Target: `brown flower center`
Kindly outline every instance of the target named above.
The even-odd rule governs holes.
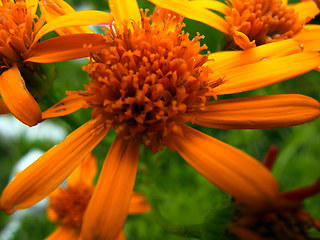
[[[200,51],[204,50],[207,46],[200,46],[199,35],[190,40],[189,35],[183,32],[182,18],[156,11],[149,18],[143,12],[141,22],[130,24],[132,31],[126,26],[118,27],[114,25],[106,30],[107,47],[101,50],[93,52],[91,62],[83,68],[90,74],[91,80],[84,93],[89,106],[93,107],[93,118],[100,117],[107,123],[111,125],[117,132],[127,138],[139,135],[143,143],[153,151],[157,151],[163,148],[163,141],[165,136],[172,131],[180,132],[180,125],[188,121],[190,112],[201,109],[213,94],[210,90],[220,82],[208,80],[210,69],[202,65],[208,61],[208,55],[199,55]]]
[[[0,74],[7,69],[11,67],[13,63],[22,63],[22,54],[27,51],[31,44],[37,31],[41,28],[44,23],[43,19],[40,22],[38,17],[27,12],[26,5],[24,1],[10,2],[3,1],[3,6],[0,6],[0,68]]]
[[[249,236],[259,236],[259,239],[263,239],[270,240],[268,239],[287,240],[311,240],[312,238],[308,232],[310,228],[314,227],[314,220],[309,213],[303,210],[299,206],[294,210],[286,210],[274,212],[271,211],[263,214],[258,214],[246,215],[229,227],[228,239],[236,240],[249,238]]]
[[[302,28],[302,24],[300,24],[297,13],[295,13],[293,8],[289,8],[284,5],[281,0],[231,0],[232,9],[226,19],[232,27],[231,33],[238,31],[243,33],[248,37],[250,41],[255,41],[256,46],[257,45],[290,38],[297,34]]]
[[[64,189],[59,187],[58,192],[54,192],[54,193],[50,198],[49,209],[54,210],[55,217],[55,221],[65,226],[80,230],[84,214],[88,204],[93,192],[93,185],[92,187],[81,184],[76,185],[78,186],[67,186],[69,187]]]

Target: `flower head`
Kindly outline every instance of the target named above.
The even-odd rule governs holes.
[[[227,228],[227,233],[228,239],[237,239],[242,240],[253,239],[262,240],[273,239],[277,240],[286,239],[290,240],[297,239],[314,239],[310,236],[309,229],[314,228],[320,232],[320,222],[311,216],[302,206],[302,202],[309,197],[313,196],[320,193],[320,178],[316,182],[310,185],[281,193],[279,192],[272,200],[270,205],[265,205],[261,202],[259,208],[255,208],[239,199],[236,198],[240,204],[232,222]],[[267,166],[271,169],[276,156],[277,149],[272,146],[269,150],[264,162]]]
[[[312,98],[299,95],[285,95],[263,96],[210,101],[210,97],[222,94],[246,91],[275,83],[310,70],[320,64],[319,53],[301,52],[300,46],[295,41],[287,40],[287,48],[283,48],[283,42],[258,47],[246,52],[241,51],[201,54],[205,47],[200,45],[198,35],[191,41],[183,30],[182,17],[158,7],[149,18],[144,11],[140,12],[135,0],[127,0],[120,3],[116,1],[108,1],[116,23],[106,27],[105,43],[98,47],[88,46],[90,53],[90,63],[83,68],[91,75],[91,80],[84,91],[73,91],[64,99],[43,113],[43,118],[57,117],[69,114],[81,108],[92,108],[92,119],[69,135],[63,142],[52,148],[13,180],[3,192],[1,198],[1,208],[9,213],[17,209],[28,207],[46,196],[60,184],[107,134],[112,127],[116,130],[117,135],[109,150],[84,218],[82,234],[85,239],[113,239],[117,237],[123,226],[127,215],[138,165],[140,145],[144,144],[155,152],[166,146],[178,152],[190,165],[216,185],[233,189],[233,181],[248,187],[244,189],[255,200],[271,199],[278,189],[278,185],[274,178],[256,160],[237,149],[185,125],[188,121],[199,125],[217,128],[269,128],[290,126],[307,122],[317,118],[320,113],[320,104]],[[45,54],[36,56],[29,52],[29,58],[40,62],[50,60],[50,51],[46,50]],[[261,193],[260,188],[268,182],[268,190]],[[256,175],[247,177],[247,172],[255,171]],[[70,51],[76,51],[78,46],[71,46]],[[249,181],[257,184],[250,185]]]
[[[111,14],[86,11],[79,15],[86,15],[87,18],[81,22],[75,23],[70,21],[70,16],[75,17],[75,15],[71,14],[63,16],[49,24],[45,24],[45,20],[43,16],[38,17],[36,13],[38,6],[38,0],[25,0],[17,1],[1,0],[0,5],[0,92],[2,105],[5,104],[9,111],[22,122],[30,126],[36,125],[41,119],[41,111],[34,97],[41,97],[36,92],[39,87],[36,78],[42,74],[40,68],[37,64],[30,62],[25,62],[28,51],[38,44],[38,40],[47,33],[59,28],[80,25],[107,23],[112,21]],[[54,38],[49,42],[57,44],[71,44],[76,39]],[[90,43],[94,38],[96,42],[99,37],[86,34],[86,40],[80,40],[79,44]],[[81,52],[77,57],[83,57],[89,54]],[[88,17],[95,17],[98,15],[100,19],[89,20]],[[51,62],[59,61],[58,57],[52,57]],[[65,54],[65,59],[70,58],[70,53]]]
[[[57,223],[58,225],[56,229],[46,240],[52,240],[61,238],[72,239],[81,239],[81,228],[85,212],[94,190],[93,178],[95,175],[97,170],[95,157],[90,153],[86,158],[75,170],[68,178],[68,186],[65,188],[60,187],[50,194],[49,199],[49,203],[47,212],[50,220]],[[142,213],[150,211],[150,206],[144,196],[139,193],[134,193],[131,199],[129,213]],[[123,239],[123,233],[121,233],[118,239]]]
[[[287,4],[286,1],[276,0],[232,0],[225,4],[218,1],[183,1],[179,0],[171,1],[150,0],[154,3],[177,12],[182,15],[189,18],[200,21],[221,31],[228,36],[229,46],[233,48],[237,46],[243,49],[247,49],[264,44],[291,38],[295,39],[307,50],[319,51],[319,46],[318,33],[320,28],[316,25],[304,25],[319,13],[319,9],[314,1],[305,1],[295,4]],[[214,12],[209,10],[213,10],[224,14],[224,19]]]

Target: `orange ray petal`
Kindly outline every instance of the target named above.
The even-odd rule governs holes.
[[[75,11],[69,4],[62,0],[45,0],[47,1],[42,1],[39,3],[41,11],[41,15],[45,17],[46,21],[49,22],[58,17],[70,13],[75,12]],[[85,26],[80,26],[76,27],[72,27],[61,29],[54,30],[60,35],[70,34],[81,33],[93,33],[93,32],[89,27]]]
[[[123,228],[127,216],[135,179],[138,163],[139,155],[140,141],[137,139],[124,140],[121,136],[118,135],[113,142],[103,165],[96,188],[90,201],[84,217],[84,221],[82,227],[82,235],[84,239],[115,239]]]
[[[279,195],[278,182],[263,165],[253,158],[241,151],[229,145],[185,125],[183,128],[184,135],[180,136],[176,134],[171,134],[168,138],[168,147],[176,151],[196,170],[211,182],[224,191],[234,197],[240,202],[251,206],[258,207],[265,205],[272,204],[272,201]]]
[[[297,14],[298,12],[299,22],[302,24],[304,24],[308,22],[314,18],[320,12],[318,8],[316,3],[313,1],[303,1],[296,4],[290,5],[288,6],[292,7],[295,11]]]
[[[86,103],[84,100],[83,96],[82,96],[78,94],[73,94],[66,97],[62,100],[51,107],[42,113],[42,118],[44,119],[62,116],[64,116],[74,112],[84,107]]]
[[[96,120],[91,120],[73,132],[63,141],[58,145],[53,147],[44,154],[37,160],[23,171],[18,174],[2,193],[0,201],[1,208],[9,214],[18,209],[21,209],[29,207],[41,200],[53,191],[81,162],[104,137],[105,137],[109,130],[102,124],[98,124]]]
[[[198,6],[196,1],[190,1],[172,0],[168,1],[164,0],[149,0],[156,5],[170,10],[176,12],[181,15],[187,18],[201,22],[206,24],[228,35],[229,30],[229,26],[227,22],[221,17],[217,14],[203,7],[202,5]],[[222,12],[221,3],[213,2],[207,7],[221,9]],[[203,2],[208,2],[207,0]]]
[[[320,103],[312,98],[306,96],[295,94],[284,94],[282,95],[272,95],[262,96],[246,97],[223,100],[209,102],[205,107],[204,111],[198,112],[194,114],[194,118],[192,122],[199,125],[213,128],[230,129],[254,129],[277,128],[293,126],[305,123],[316,119],[320,114]]]
[[[86,10],[84,11],[80,11],[71,13],[55,18],[40,29],[35,37],[34,42],[35,43],[43,36],[48,33],[57,29],[62,28],[78,26],[93,25],[102,25],[111,24],[113,20],[113,17],[109,13],[98,11],[90,10]]]
[[[303,29],[300,33],[295,36],[294,35],[294,39],[300,42],[305,51],[320,51],[320,26],[317,26],[317,28],[309,29]]]
[[[220,76],[224,79],[223,83],[214,89],[215,93],[218,95],[235,93],[247,91],[256,89],[271,85],[298,76],[314,69],[320,65],[320,56],[318,52],[304,52],[278,58],[268,59],[255,63],[242,66],[225,71],[225,73],[220,72]]]
[[[133,21],[137,22],[141,21],[141,17],[138,5],[136,1],[137,0],[123,0],[120,2],[117,0],[109,0],[109,6],[116,23],[119,24],[124,24],[125,22],[133,20]]]
[[[41,111],[37,103],[30,93],[27,89],[24,81],[17,66],[15,64],[13,67],[6,71],[1,74],[0,79],[0,91],[2,98],[5,103],[7,107],[13,115],[23,123],[29,126],[33,126],[41,121]]]
[[[96,34],[74,34],[56,37],[52,38],[36,44],[31,47],[24,55],[25,61],[44,63],[49,63],[70,60],[84,57],[88,57],[93,49],[102,48],[106,46],[106,42],[102,35]]]
[[[136,192],[134,192],[132,197],[131,200],[129,208],[129,213],[132,214],[138,214],[147,212],[151,211],[151,207],[146,198],[143,194]]]
[[[79,240],[80,238],[79,234],[74,229],[70,227],[58,226],[54,232],[49,236],[46,238],[44,239],[47,240]]]
[[[127,239],[126,236],[125,236],[123,231],[122,230],[116,239],[117,240],[126,240]]]
[[[211,54],[209,58],[215,61],[208,61],[207,64],[213,70],[216,75],[221,75],[232,68],[256,62],[266,58],[273,58],[285,56],[301,52],[301,47],[299,43],[295,40],[291,39],[280,41],[263,45],[243,51],[223,51]]]
[[[76,169],[72,172],[68,178],[68,185],[70,186],[74,185],[75,186],[79,184],[93,185],[93,180],[96,174],[97,170],[97,165],[95,156],[93,154],[89,154]]]
[[[10,113],[10,111],[7,107],[2,98],[0,98],[0,114],[5,114]]]
[[[32,14],[30,15],[35,15],[38,7],[38,4],[39,0],[27,0],[25,1],[26,3],[28,13]]]

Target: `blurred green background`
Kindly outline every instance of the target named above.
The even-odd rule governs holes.
[[[228,197],[218,189],[213,186],[192,168],[176,153],[168,149],[153,155],[146,147],[141,147],[141,154],[135,189],[145,193],[152,202],[156,203],[162,216],[170,222],[176,225],[200,224],[209,212]],[[290,128],[266,130],[226,130],[212,129],[196,126],[196,128],[236,147],[261,160],[271,144],[278,146],[280,152],[273,170],[274,175],[278,178],[282,191],[310,184],[319,177],[320,167],[320,119],[306,124]],[[10,172],[17,161],[33,148],[45,151],[52,147],[55,143],[47,139],[30,140],[23,134],[16,138],[9,138],[0,135],[0,150],[1,154],[0,169],[0,190],[2,191],[8,182]],[[54,101],[62,99],[65,95],[65,90],[74,90],[83,89],[83,84],[88,83],[87,73],[81,70],[81,66],[85,64],[87,60],[76,60],[56,64],[56,77],[49,91],[48,96],[43,99],[43,110]],[[313,71],[297,78],[265,88],[227,97],[290,93],[299,93],[310,96],[318,100],[320,96],[319,72]],[[185,239],[184,237],[172,234],[165,230],[156,222],[152,213],[129,216],[125,228],[125,233],[129,239],[165,239],[172,240]],[[43,239],[55,229],[55,224],[50,222],[46,216],[45,209],[40,209],[25,217],[20,228],[11,239],[19,240],[32,239]],[[209,50],[213,52],[219,50],[223,43],[223,35],[217,31],[203,24],[186,19],[187,26],[185,30],[193,36],[198,32],[207,36],[202,42],[208,45]],[[72,118],[64,117],[51,121],[64,127],[69,132],[90,118],[90,110],[81,110],[73,114]],[[105,1],[98,0],[84,1],[75,0],[67,2],[77,9],[92,9],[108,11],[108,7]],[[101,166],[115,134],[111,131],[106,139],[95,148],[94,153],[97,157]],[[305,201],[305,207],[311,214],[320,220],[320,196],[316,196]],[[0,231],[5,228],[12,218],[0,211]],[[151,4],[145,1],[139,1],[139,7],[144,8],[153,8]],[[53,70],[53,65],[46,65],[46,69]],[[73,121],[71,126],[65,123]]]

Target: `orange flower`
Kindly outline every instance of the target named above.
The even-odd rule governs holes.
[[[0,99],[0,113],[6,113],[10,112],[22,122],[30,126],[36,125],[41,119],[41,111],[37,103],[28,89],[35,86],[34,73],[39,72],[39,65],[32,63],[25,63],[26,55],[27,51],[37,45],[40,38],[51,31],[65,27],[92,24],[105,24],[109,23],[113,20],[110,14],[96,11],[84,11],[76,13],[72,13],[58,18],[48,24],[44,25],[45,21],[44,16],[38,17],[36,13],[38,5],[38,0],[22,0],[20,1],[0,0],[0,31],[1,35],[0,40],[0,92],[2,99]],[[68,45],[77,43],[82,46],[85,43],[98,43],[102,40],[99,35],[91,34],[85,34],[80,38],[57,38],[51,39],[51,42],[59,45],[64,44]],[[73,54],[71,58],[88,56],[87,48],[83,51]],[[66,52],[64,58],[70,58],[70,52]],[[52,62],[59,61],[59,58],[52,57]],[[82,20],[75,22],[74,18]]]
[[[292,40],[288,40],[255,48],[245,52],[240,51],[201,55],[206,46],[200,46],[198,35],[190,41],[189,35],[182,31],[183,26],[181,17],[161,9],[157,8],[149,18],[145,13],[140,14],[136,0],[127,0],[120,3],[112,0],[109,4],[115,20],[114,24],[106,28],[105,45],[102,49],[89,47],[91,54],[90,62],[84,69],[89,73],[91,80],[84,91],[69,92],[70,95],[43,113],[43,118],[67,115],[81,108],[92,108],[92,119],[69,135],[64,141],[51,149],[16,177],[3,192],[1,198],[1,208],[8,213],[33,205],[54,190],[80,163],[107,134],[112,127],[117,133],[105,160],[98,182],[88,206],[82,227],[82,235],[84,239],[113,239],[117,237],[125,222],[133,189],[138,163],[141,142],[155,153],[166,146],[178,152],[190,165],[216,185],[225,188],[232,188],[235,181],[247,188],[242,189],[258,202],[271,200],[278,190],[278,183],[256,160],[235,148],[185,125],[189,121],[204,126],[227,129],[242,128],[272,128],[292,126],[310,121],[318,117],[320,113],[320,105],[315,99],[300,95],[277,95],[240,98],[225,100],[209,101],[212,96],[255,89],[281,81],[308,71],[320,64],[319,53],[302,52],[299,44]],[[42,44],[43,52],[34,54],[37,47],[27,53],[33,61],[50,61],[51,54],[58,54]],[[247,173],[253,171],[257,174],[252,176]],[[70,50],[77,51],[75,47]]]
[[[287,0],[230,0],[225,4],[219,1],[214,1],[167,0],[149,0],[157,5],[174,11],[188,18],[202,22],[228,35],[232,45],[236,44],[243,49],[247,49],[267,43],[273,42],[290,38],[297,40],[305,50],[320,51],[320,25],[305,25],[319,13],[319,9],[315,1],[308,0],[293,4],[287,4]],[[223,18],[213,11],[222,13],[225,17]]]
[[[84,214],[93,192],[94,188],[93,179],[97,170],[95,157],[90,153],[86,158],[75,170],[68,178],[68,184],[67,188],[58,188],[50,194],[49,206],[47,211],[49,219],[54,222],[58,223],[56,230],[45,240],[51,240],[70,239],[80,240],[81,238],[80,232]],[[140,193],[134,193],[132,196],[129,209],[129,213],[133,214],[142,213],[150,211],[150,206],[147,202],[146,198]],[[123,232],[121,232],[117,239],[125,239]]]
[[[316,182],[308,186],[281,193],[279,191],[270,201],[271,204],[267,205],[263,202],[257,203],[252,207],[250,197],[243,192],[240,198],[236,197],[236,200],[241,204],[236,211],[236,215],[232,223],[227,228],[227,239],[250,240],[260,240],[299,239],[313,239],[308,231],[311,228],[316,228],[320,233],[320,222],[311,216],[307,211],[303,209],[302,204],[303,200],[320,193],[320,177]],[[272,147],[271,146],[263,163],[270,169],[270,171],[276,157],[277,151],[276,147]],[[233,192],[229,192],[230,194],[234,196]],[[239,187],[234,186],[238,189]]]

